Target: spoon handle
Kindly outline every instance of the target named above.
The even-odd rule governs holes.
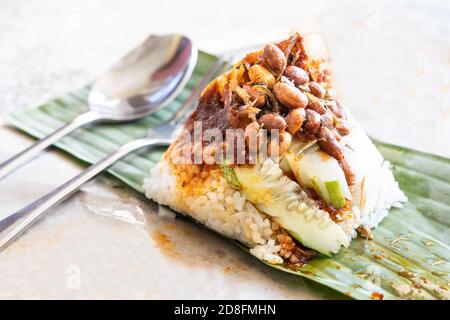
[[[85,183],[126,155],[141,148],[146,147],[168,146],[170,143],[170,139],[151,139],[146,138],[135,140],[124,145],[116,151],[88,168],[78,175],[45,195],[24,208],[19,210],[0,221],[0,251],[9,244],[18,236],[36,221],[45,211],[64,200],[75,192]]]
[[[70,133],[76,129],[86,124],[94,122],[100,119],[95,113],[91,112],[87,112],[78,116],[70,122],[44,138],[39,140],[34,143],[29,147],[17,154],[0,164],[0,180],[22,165],[31,160],[40,152],[53,144],[63,137]]]

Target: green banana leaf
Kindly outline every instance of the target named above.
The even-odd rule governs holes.
[[[450,299],[450,160],[440,157],[397,146],[376,142],[379,149],[385,158],[391,162],[395,176],[403,190],[409,198],[409,202],[401,209],[394,208],[374,232],[374,239],[370,241],[359,238],[354,240],[348,249],[343,249],[334,258],[318,257],[298,271],[293,271],[282,265],[270,267],[308,278],[357,299]],[[103,124],[81,129],[57,143],[57,147],[88,163],[96,162],[128,141],[145,136],[149,127],[167,119],[181,105],[195,85],[217,58],[201,51],[197,66],[191,79],[179,96],[166,108],[147,118],[128,124]],[[38,138],[45,136],[86,110],[86,98],[90,87],[86,87],[57,98],[36,108],[28,109],[7,115],[7,120],[16,127]],[[113,175],[141,193],[143,180],[149,174],[150,170],[160,158],[165,149],[138,152],[115,164],[108,171]],[[247,251],[249,249],[236,242]]]

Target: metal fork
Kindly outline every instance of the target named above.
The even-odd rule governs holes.
[[[207,72],[207,73],[195,87],[189,97],[167,122],[162,123],[154,127],[149,130],[149,138],[143,138],[129,142],[122,146],[114,152],[88,168],[78,175],[32,203],[24,208],[1,220],[0,223],[0,250],[2,250],[42,216],[45,211],[50,208],[59,203],[74,193],[84,184],[125,156],[137,150],[145,147],[150,148],[161,146],[168,146],[171,142],[171,136],[181,125],[191,109],[196,103],[202,90],[211,79],[228,67],[231,56],[221,56]]]

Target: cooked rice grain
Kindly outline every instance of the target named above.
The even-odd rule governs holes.
[[[270,220],[256,209],[240,192],[233,189],[229,186],[225,179],[218,175],[210,175],[211,179],[205,181],[210,186],[203,186],[205,191],[201,194],[191,195],[183,197],[177,187],[177,179],[171,172],[168,163],[162,159],[152,171],[150,178],[145,179],[144,186],[146,196],[161,204],[169,206],[180,213],[188,215],[208,227],[221,233],[226,236],[237,240],[253,248],[252,253],[271,263],[281,263],[282,259],[276,255],[279,249],[274,240],[275,233],[272,229]]]

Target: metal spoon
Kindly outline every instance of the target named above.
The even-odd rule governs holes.
[[[129,142],[122,146],[118,149],[98,162],[92,165],[78,175],[48,193],[27,206],[0,220],[0,252],[36,221],[50,208],[64,200],[79,189],[82,185],[125,156],[141,148],[153,148],[159,146],[168,146],[178,130],[189,113],[189,109],[195,106],[197,100],[202,90],[213,77],[228,67],[228,61],[227,57],[223,57],[211,66],[207,73],[192,91],[189,97],[171,118],[164,122],[149,129],[149,138],[143,138]]]
[[[143,43],[129,53],[98,79],[93,86],[88,97],[88,111],[78,116],[70,122],[46,137],[38,141],[28,148],[0,164],[0,180],[4,177],[34,157],[40,152],[56,142],[60,139],[81,126],[91,123],[104,121],[111,122],[122,122],[135,120],[146,116],[162,108],[172,101],[184,86],[194,70],[197,59],[197,50],[190,39],[182,35],[174,34],[173,35],[151,36]]]

